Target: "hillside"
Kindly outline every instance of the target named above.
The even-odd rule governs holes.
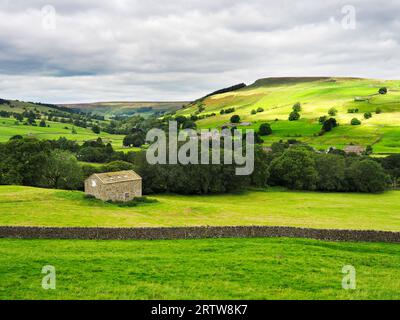
[[[87,103],[67,104],[63,104],[59,106],[75,109],[85,112],[91,112],[108,117],[115,116],[127,116],[137,114],[144,116],[156,113],[160,113],[178,110],[188,103],[184,101],[166,102],[131,102],[128,101],[124,102],[105,102]]]
[[[94,133],[90,126],[97,124],[104,124],[107,122],[92,116],[81,114],[78,110],[55,105],[30,102],[25,102],[17,100],[10,100],[0,99],[0,142],[6,142],[14,135],[29,136],[44,139],[54,140],[60,137],[64,137],[81,143],[88,140],[95,140],[100,137],[106,142],[110,142],[115,149],[121,149],[122,145],[123,135],[111,134],[103,131],[98,134]],[[31,113],[35,119],[33,123],[27,123]],[[23,115],[23,119],[19,122],[16,118],[16,115]],[[45,119],[45,126],[40,125],[40,119]],[[86,126],[81,126],[84,119]]]
[[[250,85],[234,91],[212,95],[196,101],[176,113],[187,116],[196,114],[200,116],[215,113],[215,115],[196,121],[198,128],[207,128],[220,127],[230,122],[230,117],[234,114],[240,115],[242,122],[251,122],[250,126],[242,127],[257,129],[262,122],[269,122],[273,130],[273,134],[264,139],[266,146],[278,140],[296,139],[309,143],[315,147],[324,149],[330,146],[342,147],[351,143],[365,145],[372,145],[375,153],[395,153],[400,152],[400,80],[390,81],[352,78],[305,77],[301,78],[292,77],[288,78],[272,78],[260,79]],[[329,108],[334,108],[338,111],[335,117],[340,125],[331,131],[319,136],[321,125],[317,118],[327,115]],[[301,117],[299,121],[288,121],[288,116],[296,102],[300,102],[302,106]],[[221,109],[235,108],[234,113],[220,114]],[[358,118],[362,123],[356,126],[350,124],[352,118]],[[388,93],[383,95],[378,93],[380,87],[387,87]],[[364,112],[371,112],[372,116],[369,120],[364,119]],[[252,110],[256,110],[261,107],[263,111],[252,115]],[[358,113],[348,113],[348,109],[358,109]],[[375,113],[378,107],[382,113]]]

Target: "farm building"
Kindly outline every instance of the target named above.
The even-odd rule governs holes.
[[[137,197],[142,197],[142,179],[135,171],[130,170],[128,171],[124,171],[104,173],[96,173],[92,175],[85,180],[85,193],[93,196],[100,200],[107,201],[109,200],[114,201],[129,201]]]
[[[349,145],[345,147],[344,150],[346,154],[354,153],[358,155],[359,155],[363,154],[366,150],[366,148],[362,146],[354,145]]]

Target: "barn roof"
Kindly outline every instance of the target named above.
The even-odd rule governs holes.
[[[357,145],[349,145],[344,148],[344,150],[345,152],[350,153],[361,153],[365,151],[366,149],[365,147]]]
[[[119,182],[123,182],[139,180],[143,179],[137,174],[137,173],[132,170],[128,170],[124,171],[113,172],[103,173],[96,173],[93,175],[100,179],[101,182],[105,184],[110,184]]]

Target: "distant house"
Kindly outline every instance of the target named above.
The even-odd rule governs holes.
[[[129,201],[137,197],[142,197],[142,179],[135,171],[130,170],[128,171],[124,171],[104,173],[96,173],[92,175],[85,180],[85,193],[93,196],[100,200],[107,201],[109,200],[114,201]]]
[[[356,145],[349,145],[344,148],[344,152],[347,154],[354,153],[358,155],[359,155],[363,154],[366,150],[366,148],[362,146]]]

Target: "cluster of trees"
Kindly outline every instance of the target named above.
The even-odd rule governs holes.
[[[222,109],[220,111],[221,116],[223,114],[227,114],[235,112],[235,108],[233,107],[230,108]]]
[[[254,115],[258,113],[260,113],[264,111],[264,109],[260,107],[256,108],[258,109],[253,109],[251,112],[252,115]]]
[[[68,189],[82,189],[84,179],[95,172],[115,171],[133,169],[143,177],[144,193],[170,192],[184,194],[198,194],[231,192],[246,189],[250,187],[283,186],[291,189],[350,192],[366,192],[375,193],[384,191],[391,185],[396,188],[400,181],[400,155],[395,155],[380,159],[375,159],[367,156],[347,155],[334,149],[328,154],[317,152],[310,147],[296,141],[278,142],[272,145],[272,152],[267,152],[256,144],[254,171],[250,176],[236,176],[235,171],[236,166],[222,164],[223,152],[221,152],[221,165],[164,165],[158,164],[152,165],[147,162],[144,151],[126,153],[113,151],[111,144],[104,144],[101,140],[85,142],[81,147],[73,141],[62,138],[51,141],[46,141],[16,136],[6,143],[0,144],[0,184],[13,184]],[[80,164],[78,160],[88,162],[103,162],[103,166],[95,166],[88,164]]]
[[[285,151],[274,155],[269,167],[270,175],[269,184],[284,186],[291,189],[347,192],[362,192],[377,193],[382,192],[387,189],[390,178],[380,163],[368,157],[348,156],[337,154],[332,154],[316,153],[306,146],[298,146],[285,149]]]

